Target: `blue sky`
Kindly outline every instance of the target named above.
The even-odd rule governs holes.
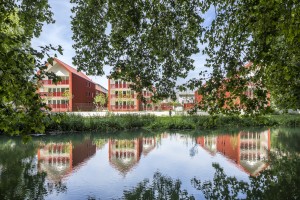
[[[51,44],[55,46],[61,45],[64,48],[63,55],[58,55],[58,58],[64,62],[76,68],[72,63],[72,57],[76,54],[72,46],[74,43],[72,39],[71,20],[71,10],[72,6],[69,0],[49,0],[50,5],[54,14],[54,18],[56,22],[53,24],[45,24],[43,28],[43,32],[41,33],[40,37],[32,39],[32,43],[33,47],[43,46],[46,45]],[[200,70],[204,70],[204,65],[206,56],[198,54],[191,57],[195,60],[194,66],[195,64],[196,69],[189,73],[188,77],[184,80],[185,79],[179,79],[177,84],[183,83],[187,80],[191,78],[196,78],[198,75]],[[89,76],[94,82],[98,83],[107,88],[108,82],[106,76],[110,71],[110,67],[104,67],[105,75],[101,77],[99,76]],[[206,16],[206,22],[211,21],[211,17],[213,12],[209,12]]]

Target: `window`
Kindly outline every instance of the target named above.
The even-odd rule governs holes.
[[[51,103],[55,105],[56,104],[56,100],[51,101],[54,103]]]
[[[51,104],[51,100],[48,100],[48,104]]]
[[[91,96],[91,94],[92,93],[88,92],[88,96]]]

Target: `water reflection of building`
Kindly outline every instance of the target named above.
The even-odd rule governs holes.
[[[198,137],[196,140],[197,143],[199,144],[212,155],[215,155],[217,151],[216,145],[217,143],[217,137],[213,136],[205,136],[201,137]]]
[[[96,145],[93,144],[91,140],[86,140],[81,143],[74,144],[71,142],[67,142],[53,143],[53,142],[45,144],[41,144],[38,150],[38,166],[39,170],[47,172],[47,176],[49,180],[55,181],[59,181],[82,163],[95,154],[96,150]]]
[[[236,164],[236,165],[247,173],[254,176],[256,175],[267,166],[265,161],[268,157],[268,152],[270,149],[270,130],[269,130],[258,133],[256,132],[240,132],[239,134],[235,135],[208,136],[198,137],[195,141],[214,156],[217,152],[222,154],[228,158]]]
[[[109,161],[113,167],[117,169],[119,171],[124,175],[132,169],[139,161],[142,154],[146,155],[155,148],[156,144],[156,139],[154,138],[137,138],[133,139],[122,140],[116,139],[110,139],[109,142]]]

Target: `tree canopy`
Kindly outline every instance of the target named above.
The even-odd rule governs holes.
[[[38,81],[45,75],[54,78],[53,74],[45,73],[46,68],[44,64],[41,60],[49,56],[48,52],[55,49],[50,45],[45,47],[41,47],[40,51],[33,49],[30,44],[32,38],[39,35],[44,22],[49,23],[54,22],[52,19],[52,13],[48,4],[47,0],[33,1],[24,0],[22,1],[6,0],[0,4],[0,131],[5,133],[26,135],[33,132],[44,132],[42,108],[46,109],[45,105],[37,93]]]
[[[185,85],[193,89],[200,88],[199,93],[203,95],[202,102],[200,108],[209,110],[213,113],[239,113],[242,109],[251,114],[267,110],[268,92],[279,108],[300,108],[299,61],[299,33],[300,13],[299,0],[263,0],[259,1],[255,0],[242,1],[234,0],[209,0],[205,1],[197,0],[188,1],[160,0],[113,1],[107,0],[72,0],[74,16],[72,20],[73,37],[76,54],[74,61],[80,68],[94,74],[102,74],[104,65],[113,66],[112,77],[135,82],[133,89],[138,90],[145,88],[152,90],[151,85],[155,87],[155,94],[159,96],[166,96],[174,94],[174,88],[178,77],[186,77],[189,71],[194,70],[194,60],[190,57],[199,52],[199,48],[202,44],[204,49],[202,53],[208,56],[206,66],[211,68],[212,73],[205,77],[203,71],[199,73],[199,78],[191,80]],[[211,15],[212,21],[207,27],[203,22],[206,15],[211,10],[215,12]],[[246,91],[252,83],[254,90],[254,95],[250,98],[246,95]],[[251,67],[244,67],[248,60],[252,62]],[[117,73],[119,68],[123,73]],[[239,105],[235,104],[238,98]],[[230,92],[229,97],[225,92]]]

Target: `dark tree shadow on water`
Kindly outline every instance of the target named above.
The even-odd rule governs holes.
[[[153,177],[152,183],[147,179],[141,182],[134,188],[130,190],[125,190],[122,199],[132,200],[141,199],[151,200],[154,199],[162,199],[160,200],[167,199],[177,200],[181,199],[188,200],[196,199],[192,196],[189,196],[186,190],[182,190],[181,188],[181,184],[182,184],[180,180],[174,180],[170,177],[165,176],[160,173],[161,172],[156,172]]]
[[[219,164],[215,163],[212,165],[216,169],[213,180],[203,181],[197,178],[193,178],[191,181],[192,186],[196,188],[199,192],[203,194],[206,199],[248,199],[252,200],[263,199],[275,199],[281,200],[300,199],[300,160],[298,154],[292,154],[277,152],[270,155],[269,167],[256,176],[249,176],[249,181],[246,182],[238,180],[234,177],[227,176]],[[187,191],[182,189],[180,180],[175,180],[156,171],[151,182],[147,179],[137,184],[137,186],[129,190],[125,190],[121,199],[132,200],[143,199],[150,200],[163,200],[168,199],[172,200],[187,199],[195,199],[194,195],[189,195]]]
[[[8,140],[4,140],[1,137],[2,141],[0,143],[0,200],[7,200],[32,199],[34,200],[39,199],[43,199],[49,194],[55,192],[59,193],[64,192],[68,189],[62,182],[54,183],[47,182],[46,178],[47,174],[38,170],[37,165],[37,161],[35,156],[37,151],[37,146],[35,143],[31,142],[24,144],[20,141]]]

